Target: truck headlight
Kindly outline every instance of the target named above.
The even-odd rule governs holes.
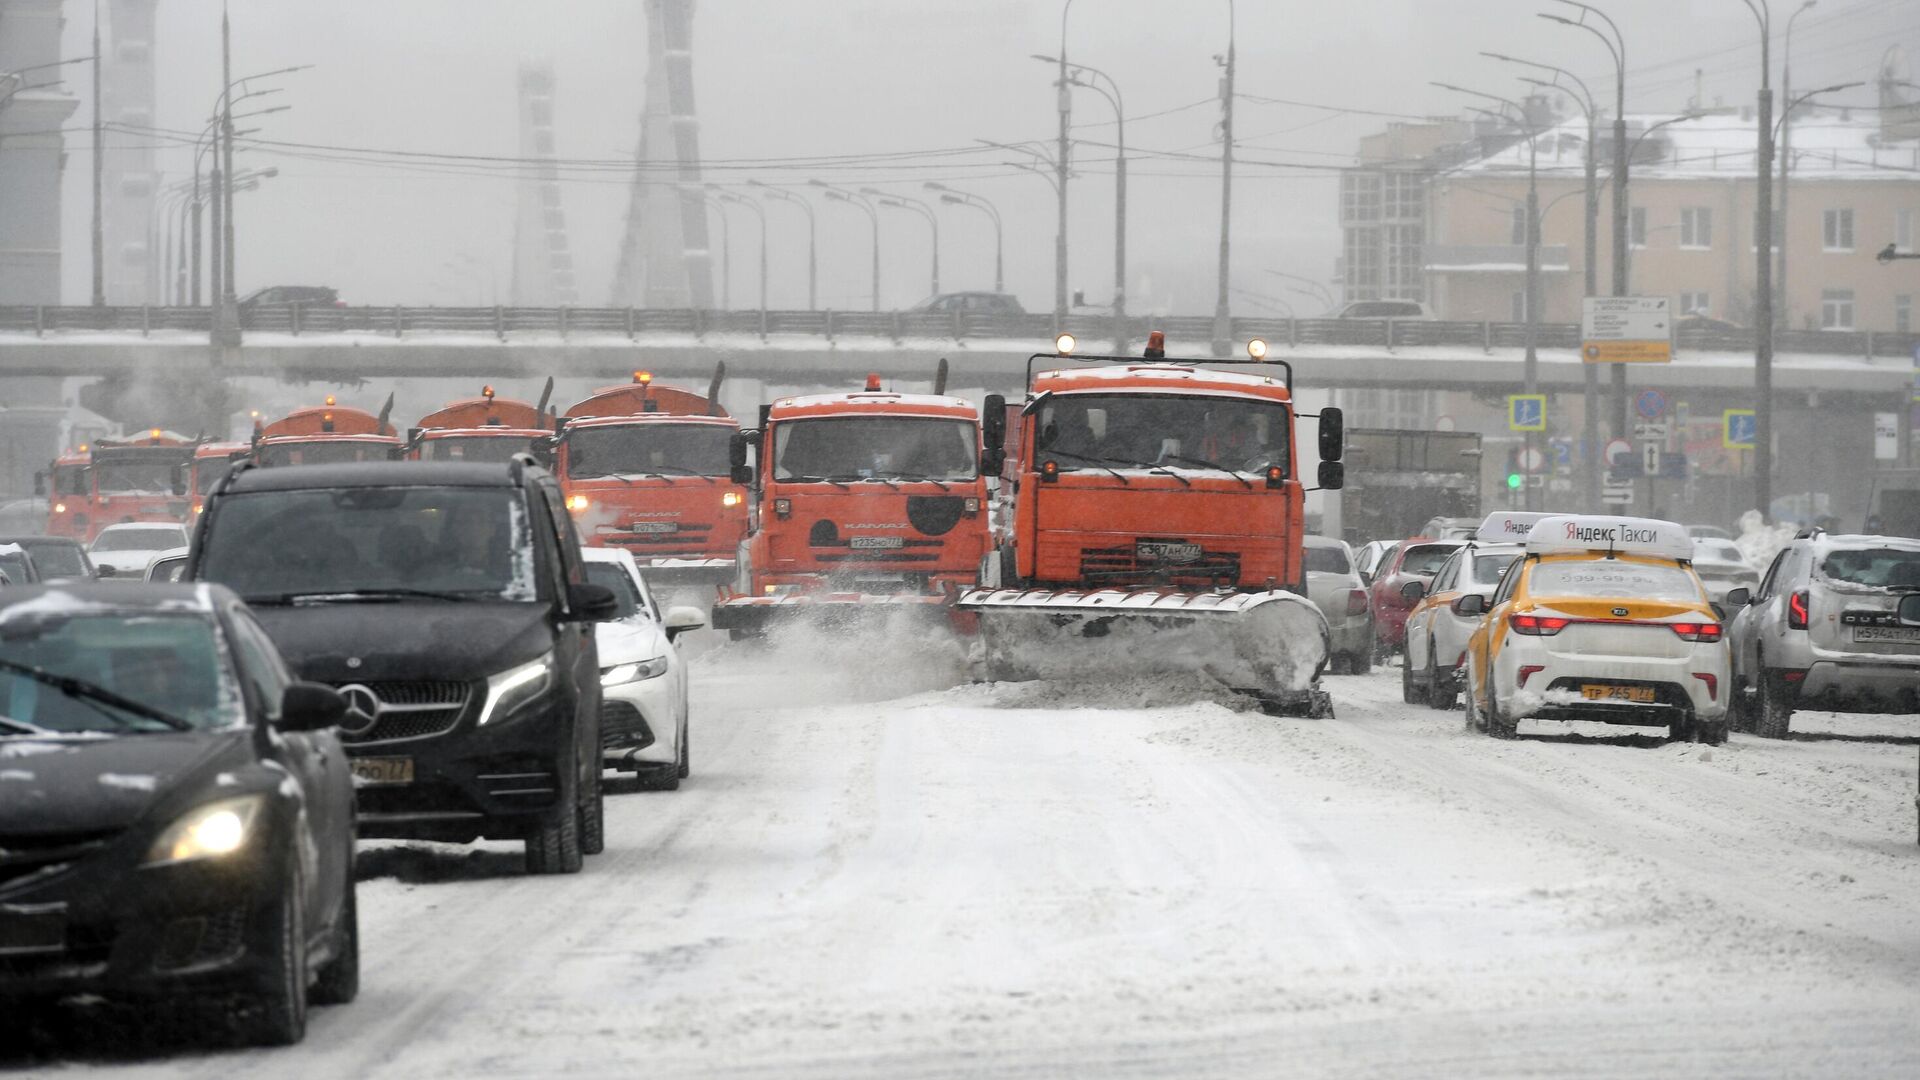
[[[668,669],[668,659],[663,656],[640,662],[620,664],[604,669],[601,674],[601,686],[609,687],[656,678],[665,674]]]
[[[488,677],[487,697],[477,721],[477,725],[485,725],[497,715],[505,715],[544,694],[552,682],[553,655],[549,653],[535,660]]]
[[[196,808],[178,818],[161,833],[148,852],[145,865],[168,864],[229,855],[245,846],[264,808],[266,795],[256,794],[213,801]]]
[[[572,512],[578,513],[586,511],[590,506],[588,496],[576,494],[567,497],[565,501],[567,509]]]

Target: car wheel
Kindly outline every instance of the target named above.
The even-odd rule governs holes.
[[[1424,694],[1421,689],[1414,684],[1412,672],[1410,663],[1402,663],[1401,668],[1401,675],[1403,703],[1408,704],[1421,704],[1424,699]]]
[[[605,808],[602,769],[594,769],[589,780],[590,793],[579,809],[580,822],[578,827],[581,853],[585,855],[597,855],[603,853],[605,846]]]
[[[308,995],[308,975],[302,882],[297,867],[288,872],[286,885],[270,916],[268,937],[272,949],[255,991],[245,1003],[249,1008],[246,1035],[248,1043],[264,1046],[288,1046],[302,1041],[306,1030]]]
[[[537,875],[577,873],[582,868],[583,856],[578,828],[580,818],[574,792],[577,786],[575,765],[569,760],[560,765],[560,781],[562,788],[555,807],[525,840],[525,865],[528,873]]]
[[[1363,648],[1349,654],[1349,671],[1355,675],[1370,675],[1373,666],[1370,648]]]
[[[1760,674],[1754,721],[1755,733],[1764,738],[1783,739],[1788,736],[1793,708],[1793,690],[1779,670],[1763,668]]]
[[[680,730],[678,753],[678,777],[684,779],[690,776],[690,751],[688,741],[688,727],[683,723]]]
[[[1486,732],[1487,728],[1484,717],[1479,708],[1473,690],[1473,680],[1470,668],[1463,682],[1462,702],[1465,716],[1464,721],[1467,731]]]
[[[1517,719],[1511,719],[1503,716],[1494,693],[1492,675],[1488,676],[1488,692],[1487,711],[1485,720],[1487,732],[1495,738],[1504,739],[1513,739],[1517,733]]]
[[[352,1002],[357,995],[359,984],[359,965],[356,885],[349,875],[336,931],[336,945],[333,958],[320,968],[311,990],[310,1002],[321,1005],[340,1005]]]
[[[1730,696],[1728,700],[1727,725],[1731,730],[1749,734],[1753,729],[1754,721],[1752,704],[1744,684],[1735,676],[1730,681]]]
[[[1694,740],[1700,743],[1711,746],[1721,745],[1726,741],[1728,734],[1728,726],[1725,720],[1711,722],[1696,723],[1693,733]]]
[[[1457,694],[1450,683],[1443,679],[1437,667],[1432,641],[1430,642],[1427,692],[1428,704],[1433,708],[1444,711],[1451,710],[1454,706]]]
[[[1326,671],[1327,675],[1343,675],[1348,673],[1350,669],[1350,661],[1346,654],[1336,652],[1330,655]]]

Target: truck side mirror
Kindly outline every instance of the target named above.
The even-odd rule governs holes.
[[[1318,467],[1318,483],[1320,488],[1324,490],[1340,490],[1344,485],[1344,465],[1338,461],[1323,460]]]
[[[188,477],[189,463],[177,463],[170,468],[170,485],[171,495],[182,496],[188,492]]]
[[[1006,408],[1004,395],[990,394],[984,398],[982,410],[982,437],[983,449],[981,457],[980,470],[983,475],[999,475],[1005,464]]]
[[[731,437],[729,446],[730,464],[730,478],[733,483],[744,485],[751,485],[754,479],[752,467],[748,463],[749,432],[745,430],[736,430]]]
[[[1319,415],[1319,455],[1324,462],[1338,462],[1342,459],[1344,450],[1344,418],[1342,409],[1330,406],[1323,409]],[[1339,484],[1328,485],[1323,481],[1321,486],[1339,488]]]
[[[44,496],[47,492],[47,474],[44,471],[40,472],[36,472],[33,477],[33,490],[34,494]]]

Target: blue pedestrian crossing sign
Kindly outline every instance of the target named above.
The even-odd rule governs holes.
[[[1540,432],[1546,430],[1546,394],[1520,394],[1507,396],[1509,425],[1510,430]]]
[[[1723,411],[1723,447],[1730,449],[1754,449],[1757,441],[1757,419],[1754,409],[1728,409]]]

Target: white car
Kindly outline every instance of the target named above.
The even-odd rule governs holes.
[[[189,538],[185,526],[163,522],[130,522],[105,526],[89,546],[89,556],[101,577],[120,576],[138,579],[142,577],[150,561],[161,552],[189,546]]]
[[[190,553],[190,548],[182,547],[157,553],[149,561],[143,573],[143,580],[150,583],[176,583],[181,581]]]
[[[1407,688],[1402,696],[1411,704],[1417,698],[1438,709],[1451,709],[1458,695],[1469,637],[1482,621],[1483,614],[1465,615],[1456,601],[1470,593],[1489,600],[1514,562],[1526,553],[1523,543],[1483,543],[1475,541],[1455,552],[1436,574],[1430,588],[1422,588],[1422,601],[1409,615],[1406,628],[1403,680]]]
[[[1695,536],[1693,566],[1714,603],[1723,605],[1728,593],[1735,589],[1745,588],[1752,592],[1759,590],[1759,574],[1736,543],[1729,539]]]
[[[630,551],[603,547],[585,547],[582,552],[589,582],[613,590],[621,612],[615,619],[595,625],[602,689],[601,734],[605,767],[635,773],[657,790],[674,790],[690,772],[687,663],[675,641],[682,633],[705,626],[705,619],[695,607],[675,607],[663,616]]]

